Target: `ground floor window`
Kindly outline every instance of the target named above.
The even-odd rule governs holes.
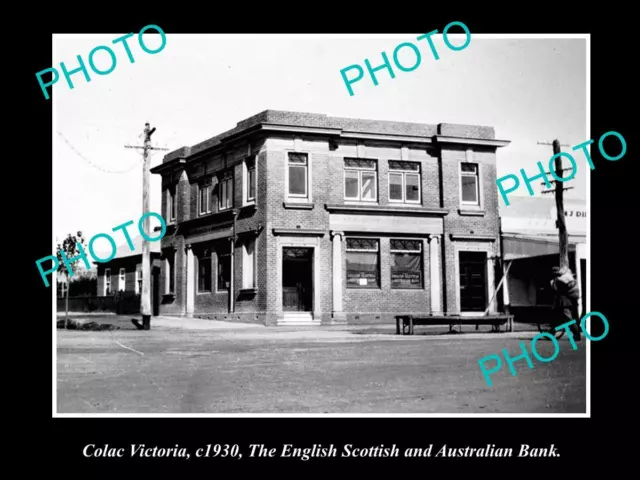
[[[165,294],[175,294],[175,281],[176,271],[175,266],[176,258],[176,254],[175,250],[170,250],[165,252]]]
[[[231,258],[230,245],[228,241],[218,244],[216,249],[218,265],[217,280],[217,291],[228,291],[230,286],[231,274]]]
[[[346,261],[347,283],[347,288],[380,288],[380,272],[379,239],[361,238],[346,238]]]
[[[243,246],[243,263],[242,267],[243,277],[243,289],[251,289],[256,288],[255,275],[255,239],[247,239]]]
[[[196,253],[196,255],[198,266],[197,272],[198,278],[198,293],[207,292],[211,292],[211,280],[212,276],[211,263],[211,254],[209,249],[204,249],[201,251]]]
[[[418,240],[390,239],[390,260],[391,288],[398,289],[419,289],[423,288],[423,272],[422,241]]]

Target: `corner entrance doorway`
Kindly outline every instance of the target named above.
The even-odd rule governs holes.
[[[459,268],[460,308],[461,312],[483,312],[487,306],[487,252],[481,252],[461,251],[459,254]]]
[[[282,283],[283,301],[283,310],[286,312],[311,312],[313,309],[313,248],[291,247],[283,247]]]

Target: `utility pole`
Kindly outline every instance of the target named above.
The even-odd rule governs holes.
[[[142,254],[142,281],[141,302],[142,326],[136,321],[132,321],[137,328],[143,330],[150,330],[151,308],[151,283],[150,246],[149,241],[143,237]],[[126,145],[125,148],[143,149],[143,215],[148,213],[150,209],[150,203],[149,188],[150,184],[149,153],[150,150],[169,150],[165,148],[155,148],[151,146],[151,135],[155,132],[156,128],[151,128],[149,123],[147,122],[144,129],[144,146],[130,146]],[[143,230],[149,236],[150,224],[149,217],[148,216],[143,219]]]
[[[566,227],[564,205],[564,190],[569,190],[574,187],[563,187],[561,181],[551,180],[550,182],[555,184],[555,189],[541,191],[544,194],[553,192],[555,196],[557,215],[556,226],[559,232],[559,267],[569,267],[568,250],[568,235]],[[556,156],[554,163],[554,168],[557,177],[564,179],[563,172],[572,169],[563,169],[561,156]],[[561,145],[559,140],[555,139],[552,143],[554,156],[561,152]],[[547,142],[538,142],[538,144],[545,145],[551,145]],[[546,185],[546,183],[541,184]]]

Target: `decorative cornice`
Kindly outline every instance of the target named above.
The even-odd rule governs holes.
[[[326,230],[314,229],[282,228],[273,228],[273,234],[277,236],[280,235],[305,236],[317,236],[321,237],[326,234]]]
[[[167,172],[172,171],[178,168],[182,168],[186,163],[186,157],[178,157],[174,159],[156,166],[150,169],[150,172],[156,174],[162,174]]]
[[[450,238],[455,241],[459,240],[466,241],[483,241],[494,242],[498,239],[496,237],[485,235],[477,235],[455,234],[450,234]]]
[[[260,130],[269,131],[280,131],[296,133],[318,134],[323,135],[328,135],[337,136],[341,135],[342,129],[338,128],[316,127],[310,127],[294,126],[275,124],[261,124]]]
[[[362,132],[342,132],[340,135],[341,138],[358,139],[364,139],[395,142],[412,143],[425,143],[430,144],[434,141],[429,137],[423,137],[403,135],[387,134],[366,133]]]
[[[421,216],[433,215],[444,216],[449,213],[449,209],[437,208],[430,208],[418,207],[414,208],[406,207],[384,206],[354,205],[332,204],[325,204],[326,210],[330,212],[349,213],[378,214],[394,213],[406,215]]]
[[[437,135],[434,137],[438,143],[442,143],[463,144],[469,145],[484,146],[503,147],[507,146],[511,143],[510,141],[493,139],[483,139],[467,138]]]

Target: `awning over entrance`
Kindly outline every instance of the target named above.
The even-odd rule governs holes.
[[[503,234],[503,254],[505,260],[510,260],[537,257],[551,255],[557,255],[559,252],[559,237],[509,234]],[[569,235],[569,252],[576,252],[576,244],[582,244],[586,243],[586,236]]]

